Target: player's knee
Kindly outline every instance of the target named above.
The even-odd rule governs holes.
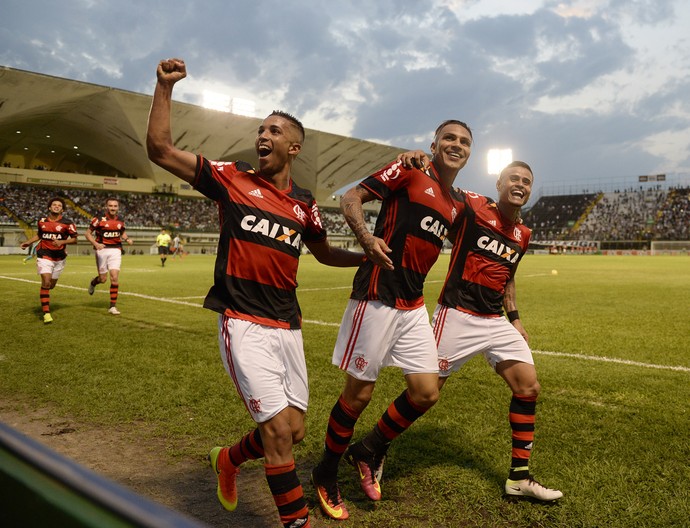
[[[534,397],[538,397],[540,393],[541,387],[538,381],[534,380],[533,382],[529,383],[521,384],[518,389],[515,393],[523,396]]]
[[[345,389],[342,394],[342,396],[348,406],[357,413],[361,414],[371,401],[373,390],[373,386],[366,385],[364,386],[354,386],[346,385]]]
[[[440,394],[438,386],[430,386],[425,390],[417,391],[414,393],[410,393],[410,399],[417,405],[423,407],[428,408],[432,406],[439,400]]]
[[[264,444],[268,443],[274,445],[284,445],[293,443],[297,431],[293,431],[289,424],[278,422],[280,423],[273,422],[268,427],[264,427],[261,431],[262,439],[264,440]]]
[[[305,429],[303,425],[301,428],[292,431],[292,441],[293,445],[295,445],[299,443],[304,439],[305,435]]]

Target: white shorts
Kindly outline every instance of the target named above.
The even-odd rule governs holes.
[[[474,356],[481,353],[493,368],[502,361],[513,360],[534,365],[530,349],[524,338],[505,317],[480,317],[438,304],[431,319],[438,349],[439,377],[448,377]]]
[[[350,299],[342,319],[332,359],[332,363],[361,381],[376,381],[382,367],[393,366],[401,368],[404,374],[431,373],[438,373],[436,346],[425,306],[412,310],[403,310],[390,307],[378,301],[362,301]]]
[[[122,258],[122,250],[119,248],[106,248],[96,251],[96,259],[98,271],[99,274],[104,274],[111,270],[120,270]]]
[[[247,409],[255,422],[262,423],[270,419],[289,406],[295,407],[306,412],[309,395],[307,373],[301,330],[284,329],[261,325],[251,322],[220,315],[218,319],[220,353],[224,367],[232,379]]]
[[[57,280],[61,274],[64,269],[66,263],[66,259],[56,261],[48,259],[42,258],[37,258],[37,271],[38,275],[51,274],[51,278]]]

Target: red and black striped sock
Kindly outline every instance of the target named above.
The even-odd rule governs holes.
[[[119,284],[120,283],[111,283],[110,286],[110,305],[111,307],[116,305],[118,296]]]
[[[405,390],[391,403],[374,428],[363,440],[363,444],[374,453],[382,453],[386,451],[390,443],[407,429],[420,417],[431,408],[429,407],[423,407],[417,404],[412,401],[407,390]]]
[[[40,288],[40,300],[43,313],[50,313],[50,289]]]
[[[255,460],[264,457],[264,450],[262,440],[259,429],[257,428],[247,434],[234,445],[230,447],[228,452],[230,461],[234,466],[238,466],[248,460]]]
[[[513,480],[521,480],[529,477],[529,470],[528,466],[534,439],[536,407],[537,396],[527,396],[514,394],[511,400],[509,411],[509,419],[512,432],[512,458],[509,478]]]
[[[328,471],[337,473],[337,469],[339,462],[353,435],[355,426],[360,414],[351,408],[345,401],[342,394],[332,409],[329,419],[326,434],[324,452],[321,464],[322,468]]]
[[[304,496],[303,489],[299,481],[293,459],[293,461],[287,464],[273,465],[265,464],[265,471],[268,484],[279,512],[280,519],[283,526],[288,527],[299,520],[306,520],[298,526],[306,526],[308,523],[308,508]]]
[[[111,283],[110,286],[110,305],[111,307],[116,305],[118,297],[119,283]]]

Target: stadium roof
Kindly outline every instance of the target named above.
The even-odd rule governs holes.
[[[82,82],[13,69],[0,66],[0,159],[13,155],[36,160],[51,160],[50,167],[57,167],[71,157],[79,155],[82,168],[87,158],[94,174],[109,170],[107,176],[118,174],[152,179],[154,183],[169,183],[173,177],[149,161],[145,149],[145,135],[151,96]],[[402,149],[363,140],[307,129],[305,144],[293,167],[293,177],[300,186],[310,189],[318,200],[322,201],[337,190],[370,174],[393,159]],[[241,159],[256,165],[254,138],[262,120],[208,109],[175,101],[172,109],[173,139],[178,148],[201,154],[210,159],[232,161]]]

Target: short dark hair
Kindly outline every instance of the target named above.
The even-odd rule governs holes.
[[[283,118],[289,121],[299,130],[301,137],[301,142],[303,142],[305,138],[305,131],[302,123],[294,116],[286,112],[278,110],[274,110],[269,116],[278,116]]]
[[[115,201],[119,203],[119,199],[115,197],[111,196],[109,197],[107,197],[105,201],[106,205],[109,201]]]
[[[48,207],[49,209],[53,202],[60,202],[64,210],[66,206],[65,200],[62,197],[56,196],[52,198],[51,198],[48,203]]]
[[[472,132],[470,128],[465,122],[458,120],[453,119],[449,119],[441,123],[436,129],[434,135],[434,139],[444,127],[450,124],[456,124],[461,126],[465,128],[469,133],[471,138],[473,139]]]
[[[499,177],[503,175],[504,171],[511,168],[515,167],[519,167],[527,169],[533,177],[534,179],[534,174],[530,166],[525,162],[517,160],[515,160],[510,163],[503,168],[500,173]]]

